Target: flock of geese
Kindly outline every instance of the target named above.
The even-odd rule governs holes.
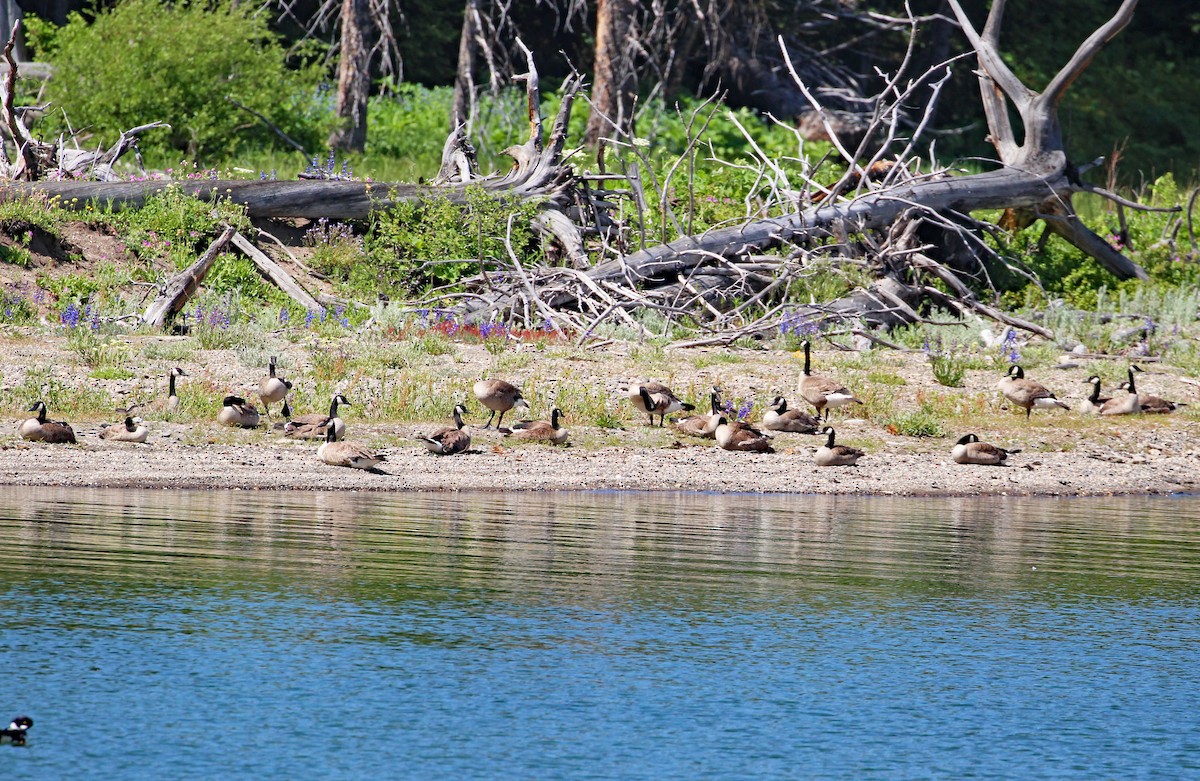
[[[825,443],[814,452],[817,466],[853,466],[866,454],[862,450],[836,443],[836,430],[827,423],[831,409],[862,403],[842,382],[812,372],[810,342],[803,343],[804,365],[797,387],[799,397],[813,408],[813,413],[789,407],[785,397],[775,396],[758,427],[729,417],[722,409],[719,388],[711,388],[710,411],[671,419],[673,428],[683,435],[714,440],[722,450],[773,453],[772,438],[778,432],[825,435]],[[277,359],[273,355],[257,391],[267,418],[272,404],[281,404],[284,437],[322,441],[315,455],[328,465],[375,470],[387,456],[360,443],[346,440],[346,424],[339,416],[340,406],[353,406],[340,392],[333,396],[327,414],[315,413],[293,416],[287,397],[293,383],[277,375]],[[530,409],[519,388],[505,380],[485,379],[473,384],[473,395],[490,413],[484,429],[493,426],[507,438],[564,445],[569,436],[561,411],[555,406],[548,421],[523,419],[502,429],[505,414],[517,408]],[[1163,414],[1175,411],[1182,403],[1137,391],[1135,375],[1144,370],[1133,364],[1113,397],[1101,396],[1101,379],[1095,374],[1087,380],[1093,390],[1080,407],[1081,413],[1098,415]],[[679,399],[668,386],[658,382],[638,382],[628,386],[628,401],[654,425],[664,426],[669,414],[695,411],[695,407]],[[1021,365],[1012,365],[996,388],[1029,417],[1034,409],[1071,409],[1040,383],[1026,377]],[[457,403],[452,412],[453,425],[413,437],[435,455],[455,455],[469,450],[472,439],[464,423],[467,407]],[[48,420],[46,403],[37,400],[28,410],[37,414],[19,423],[18,432],[23,439],[53,443],[75,443],[76,436],[68,422]],[[1009,455],[1021,451],[996,447],[970,432],[959,439],[951,449],[951,459],[958,464],[1004,465]],[[215,420],[227,426],[257,428],[264,416],[242,396],[227,395]],[[124,423],[102,425],[99,436],[112,441],[146,443],[150,432],[141,418],[134,415],[136,405],[117,411],[124,415]],[[181,368],[170,369],[166,410],[179,408],[176,379],[187,375]]]

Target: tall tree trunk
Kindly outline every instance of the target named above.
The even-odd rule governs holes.
[[[596,41],[593,85],[591,99],[592,107],[584,138],[586,144],[595,145],[601,137],[618,131],[631,133],[633,129],[633,108],[636,95],[636,82],[633,66],[633,47],[630,37],[636,4],[631,0],[598,0],[596,16]]]
[[[329,138],[330,148],[360,152],[364,150],[367,130],[367,109],[370,83],[369,52],[365,40],[365,32],[370,24],[369,0],[343,0],[341,20],[342,27],[338,85],[336,104],[336,113],[343,123]]]
[[[461,33],[451,116],[451,132],[469,120],[474,99],[474,82],[473,77],[476,60],[476,38],[478,31],[479,0],[466,0],[463,25]]]

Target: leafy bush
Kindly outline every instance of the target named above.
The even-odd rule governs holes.
[[[250,224],[244,208],[227,200],[219,200],[214,203],[185,194],[180,184],[173,184],[161,192],[150,197],[142,208],[121,212],[114,216],[114,222],[129,248],[142,259],[170,258],[174,267],[181,269],[192,263],[217,236],[225,223],[246,230]]]
[[[466,189],[465,203],[456,203],[444,197],[433,195],[419,202],[403,202],[384,212],[375,212],[365,244],[370,263],[359,263],[351,269],[350,280],[351,286],[363,291],[399,289],[412,292],[430,284],[453,283],[478,267],[478,260],[500,259],[507,265],[506,236],[519,258],[525,259],[537,253],[537,243],[530,225],[538,209],[537,203],[515,197],[497,197],[478,186]]]
[[[123,130],[159,119],[172,128],[144,133],[140,147],[158,163],[174,162],[179,151],[191,156],[230,155],[247,142],[267,146],[277,142],[271,130],[232,101],[261,113],[295,139],[316,148],[331,118],[316,89],[322,73],[312,64],[289,71],[286,52],[268,26],[268,17],[251,4],[230,2],[165,4],[154,0],[121,0],[113,9],[99,12],[90,22],[76,13],[54,38],[51,56],[57,73],[48,86],[48,97],[63,108],[75,127],[89,126],[102,144],[112,143]]]

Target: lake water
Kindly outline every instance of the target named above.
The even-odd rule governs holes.
[[[0,769],[19,779],[920,779],[1175,779],[1200,776],[1200,499],[910,499],[595,493],[563,494],[397,495],[0,489],[0,651],[4,666],[0,719],[25,713],[36,719],[27,748],[0,746]]]

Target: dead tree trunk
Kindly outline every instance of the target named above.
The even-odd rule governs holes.
[[[633,63],[634,46],[630,36],[636,5],[632,0],[598,0],[596,15],[596,41],[593,86],[591,98],[591,112],[585,132],[584,143],[594,146],[604,136],[615,132],[623,135],[632,134],[634,101],[636,97],[636,81]]]
[[[328,143],[331,148],[359,152],[364,151],[367,131],[367,112],[370,82],[370,59],[364,35],[370,24],[369,0],[343,0],[341,19],[341,36],[336,104],[335,111],[343,123],[331,136]]]
[[[479,0],[466,0],[466,4],[460,41],[452,107],[450,128],[452,133],[459,127],[470,121],[474,102],[474,76],[477,46],[476,38],[480,31]]]

